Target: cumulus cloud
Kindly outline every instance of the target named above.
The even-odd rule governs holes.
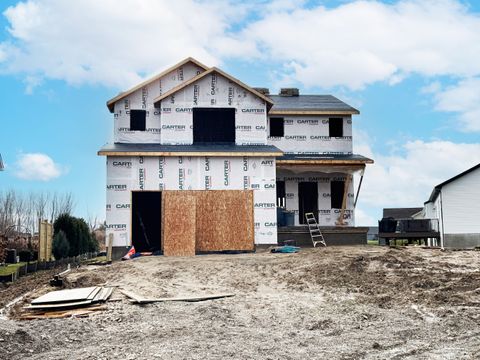
[[[362,1],[341,2],[338,6],[328,7],[304,1],[283,0],[239,2],[215,0],[210,1],[192,0],[163,1],[159,0],[88,0],[76,1],[50,0],[26,0],[4,10],[10,36],[0,43],[0,73],[24,74],[27,93],[31,93],[45,78],[64,80],[71,84],[97,84],[124,89],[188,56],[192,56],[209,65],[219,65],[232,59],[273,64],[272,83],[276,86],[300,85],[307,87],[339,88],[356,91],[376,82],[382,82],[395,86],[413,73],[426,77],[431,85],[420,94],[434,97],[436,110],[459,112],[459,129],[465,131],[480,131],[478,100],[462,96],[469,91],[478,91],[480,71],[480,17],[461,0],[399,0],[394,2]],[[444,78],[459,79],[455,87],[442,90]],[[460,101],[467,101],[468,108],[460,108]]]
[[[460,122],[460,130],[469,131],[480,132],[480,77],[476,77],[462,80],[457,84],[443,90],[438,88],[435,92],[435,108],[440,111],[453,112],[458,114],[458,118]]]
[[[219,62],[208,48],[228,39],[228,29],[237,17],[241,17],[244,12],[243,6],[233,7],[223,1],[200,2],[192,0],[165,1],[149,0],[125,0],[121,1],[109,0],[88,0],[69,2],[61,0],[29,0],[7,8],[4,14],[9,23],[10,43],[4,42],[2,46],[4,72],[24,73],[44,76],[53,79],[61,79],[73,84],[96,83],[123,88],[141,80],[142,75],[156,72],[188,56],[193,56],[213,66]]]
[[[423,202],[427,200],[434,186],[464,171],[480,162],[480,144],[458,143],[447,141],[432,141],[428,142],[417,140],[407,142],[389,154],[374,153],[370,150],[365,150],[369,145],[360,146],[375,159],[375,164],[367,167],[361,197],[362,204],[380,207],[409,207],[422,206]]]
[[[29,0],[8,8],[4,13],[9,23],[11,38],[0,47],[5,71],[35,73],[54,79],[63,79],[71,83],[99,83],[121,87],[139,81],[142,75],[156,71],[184,57],[192,55],[209,64],[215,65],[233,56],[247,59],[258,58],[284,65],[282,76],[287,80],[293,78],[306,86],[345,86],[356,90],[379,80],[395,84],[412,72],[428,76],[447,75],[472,76],[480,73],[480,43],[476,40],[480,29],[480,19],[458,0],[405,0],[387,4],[376,1],[356,1],[329,8],[322,6],[307,7],[303,1],[280,0],[241,4],[224,1],[204,1],[188,0],[168,1],[146,0],[103,1],[87,0],[72,2],[57,0]]]
[[[19,155],[15,167],[15,176],[21,179],[28,180],[33,180],[48,181],[57,178],[66,172],[66,169],[52,160],[48,155],[40,153],[27,153]]]

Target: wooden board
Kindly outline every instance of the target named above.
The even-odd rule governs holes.
[[[195,256],[196,227],[196,196],[190,192],[178,191],[164,191],[162,198],[162,248],[164,256]]]
[[[254,229],[253,190],[213,190],[211,191],[162,191],[165,198],[162,202],[162,243],[164,255],[171,256],[186,256],[193,255],[197,252],[246,251],[254,251]]]
[[[230,191],[198,191],[197,198],[196,232],[197,232],[196,247],[197,252],[236,251],[250,251],[254,250],[254,231],[253,208],[253,191],[249,190],[242,191],[238,190]]]

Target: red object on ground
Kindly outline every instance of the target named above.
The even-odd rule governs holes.
[[[134,254],[135,254],[135,249],[133,245],[124,257],[122,257],[122,260],[127,260],[131,259]]]

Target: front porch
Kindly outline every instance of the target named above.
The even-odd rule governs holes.
[[[347,226],[341,227],[338,226],[334,227],[319,227],[328,246],[337,245],[367,245],[367,237],[368,227],[361,227]],[[301,225],[299,226],[292,226],[278,227],[277,231],[278,237],[278,245],[284,245],[285,240],[294,240],[294,246],[310,247],[313,246],[309,231],[307,225]]]

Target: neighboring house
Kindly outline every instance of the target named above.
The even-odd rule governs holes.
[[[438,219],[441,240],[439,245],[452,248],[470,248],[480,246],[480,164],[471,168],[434,187],[429,199],[425,202],[423,210],[423,217],[427,219]]]
[[[383,211],[383,218],[391,218],[399,220],[402,219],[409,219],[418,218],[418,217],[422,212],[423,208],[421,207],[416,207],[414,208],[384,208]]]
[[[218,205],[227,213],[232,206],[237,206],[241,213],[253,213],[253,217],[240,217],[222,225],[222,232],[234,227],[251,229],[254,244],[277,244],[277,204],[295,212],[295,225],[303,224],[305,212],[313,212],[321,225],[336,227],[354,226],[354,212],[356,200],[352,174],[359,173],[363,176],[365,165],[374,161],[353,153],[352,140],[352,115],[360,112],[332,96],[312,95],[299,95],[297,89],[282,89],[281,95],[269,95],[267,89],[252,88],[217,68],[209,68],[192,58],[188,58],[158,75],[108,101],[107,106],[114,115],[114,143],[105,145],[98,153],[107,157],[107,237],[113,233],[113,247],[123,248],[132,244],[144,251],[158,249],[161,241],[166,214],[161,206],[161,193],[167,191],[186,194],[188,190],[219,194],[217,200],[231,192],[233,199]],[[202,212],[196,211],[197,217],[217,211],[204,204]],[[253,194],[252,205],[240,203],[246,199],[240,192]],[[221,250],[236,250],[227,246]]]

